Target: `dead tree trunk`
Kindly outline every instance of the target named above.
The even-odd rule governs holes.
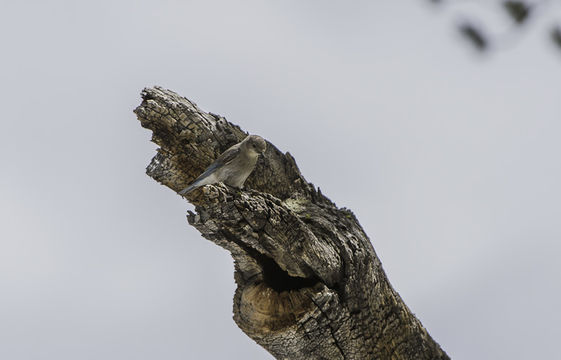
[[[188,195],[188,200],[194,204],[196,213],[188,212],[188,220],[205,238],[230,251],[234,259],[237,288],[234,297],[234,320],[243,331],[278,359],[449,359],[411,312],[390,284],[369,239],[351,210],[340,209],[302,176],[292,156],[281,152],[270,143],[242,191],[221,184],[207,186]],[[142,126],[153,131],[152,141],[161,147],[146,170],[149,176],[175,191],[181,190],[195,178],[222,152],[247,136],[243,131],[220,116],[202,111],[192,102],[171,91],[157,87],[145,89],[142,93],[143,102],[135,111]]]

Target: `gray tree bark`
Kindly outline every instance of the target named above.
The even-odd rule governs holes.
[[[449,359],[405,304],[390,284],[369,239],[351,210],[339,208],[303,177],[290,153],[283,154],[271,143],[248,179],[242,191],[220,184],[206,186],[188,195],[187,199],[195,205],[195,213],[189,211],[188,220],[207,239],[228,250],[234,258],[236,289],[233,309],[235,322],[244,332],[278,359]],[[142,126],[153,131],[152,141],[160,147],[147,168],[147,174],[157,181],[177,192],[190,183],[222,152],[245,137],[246,133],[219,115],[203,112],[192,102],[171,91],[156,87],[142,90],[142,104],[134,110]]]

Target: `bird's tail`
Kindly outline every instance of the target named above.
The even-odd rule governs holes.
[[[207,170],[201,175],[191,184],[181,191],[178,193],[181,195],[185,195],[196,189],[205,185],[214,183],[215,179],[214,175],[211,171]]]
[[[180,195],[186,195],[192,191],[202,186],[198,180],[179,192]]]

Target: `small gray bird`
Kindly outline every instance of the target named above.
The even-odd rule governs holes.
[[[234,187],[241,188],[244,182],[254,169],[259,155],[265,152],[266,146],[265,140],[259,136],[255,135],[249,135],[241,142],[232,146],[220,155],[194,182],[178,193],[182,195],[185,195],[194,190],[205,185],[221,182]]]

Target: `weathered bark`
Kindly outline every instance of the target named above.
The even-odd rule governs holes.
[[[186,196],[195,206],[196,213],[188,212],[188,220],[203,236],[230,251],[234,259],[237,288],[234,297],[234,320],[245,333],[279,359],[449,359],[407,307],[389,282],[370,242],[353,213],[347,209],[340,209],[302,176],[290,153],[284,154],[268,142],[268,149],[246,182],[244,190],[233,189],[221,184],[206,186]],[[202,111],[192,102],[168,90],[157,87],[145,89],[142,93],[143,102],[135,111],[143,127],[153,130],[152,141],[161,147],[147,169],[148,175],[175,191],[180,191],[195,178],[222,152],[247,136],[243,131],[220,116]]]

